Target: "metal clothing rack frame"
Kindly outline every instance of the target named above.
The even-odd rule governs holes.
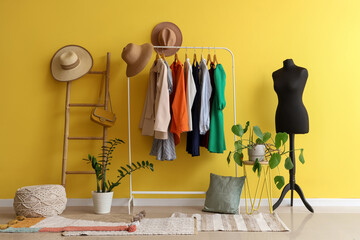
[[[199,195],[207,193],[203,191],[133,191],[132,184],[132,175],[130,172],[130,181],[129,185],[130,193],[130,197],[128,203],[128,209],[129,215],[131,212],[131,206],[134,206],[134,194],[143,194],[147,195],[152,194],[165,195],[163,194],[170,195],[178,195],[182,194],[187,195]],[[204,49],[220,50],[225,50],[231,54],[232,58],[232,68],[233,90],[233,106],[234,120],[234,124],[236,124],[236,104],[235,81],[235,66],[234,55],[231,50],[225,47],[195,47],[173,46],[153,46],[160,49],[166,48],[186,49],[200,49],[203,51]],[[128,94],[128,137],[129,145],[128,143],[129,149],[129,165],[131,166],[132,162],[131,153],[131,133],[130,122],[131,124],[130,117],[130,79],[128,76],[127,80]],[[235,174],[237,177],[237,167],[235,163]],[[237,136],[234,135],[235,141]]]

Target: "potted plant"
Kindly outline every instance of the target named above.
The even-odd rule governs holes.
[[[101,153],[97,155],[100,160],[98,160],[95,156],[88,154],[88,158],[84,159],[87,163],[90,163],[95,172],[97,188],[95,192],[94,190],[92,193],[94,208],[95,213],[102,214],[108,213],[110,212],[113,194],[113,189],[118,186],[123,178],[135,171],[141,169],[148,169],[154,171],[153,164],[147,161],[137,162],[132,164],[131,166],[127,164],[121,167],[117,170],[119,174],[116,181],[111,181],[107,179],[107,174],[108,168],[111,164],[112,154],[115,149],[117,145],[124,143],[125,142],[117,138],[115,138],[107,142],[107,145],[101,147]]]
[[[272,138],[270,132],[263,133],[259,127],[255,126],[249,130],[249,138],[244,138],[244,134],[248,131],[250,123],[248,120],[243,128],[241,124],[233,125],[231,129],[234,134],[241,138],[235,141],[234,145],[235,147],[235,151],[230,151],[227,160],[228,164],[230,163],[232,155],[236,164],[242,167],[243,163],[244,155],[243,150],[248,149],[249,160],[255,161],[253,167],[253,171],[258,173],[259,177],[262,170],[260,162],[261,160],[269,161],[269,166],[271,169],[278,168],[279,175],[274,177],[274,181],[277,188],[280,189],[284,186],[285,182],[284,177],[280,174],[279,167],[282,157],[291,152],[290,150],[286,152],[285,145],[288,139],[288,133],[280,132],[275,135],[275,139]],[[284,165],[285,169],[290,170],[293,168],[293,164],[289,156],[286,156]],[[303,149],[294,149],[294,151],[300,150],[299,161],[304,165]],[[254,142],[254,133],[258,137]],[[267,142],[271,139],[271,143]],[[252,155],[254,153],[257,155]]]

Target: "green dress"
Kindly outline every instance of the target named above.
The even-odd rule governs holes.
[[[211,115],[209,140],[209,144],[208,151],[215,153],[223,153],[226,149],[224,131],[223,110],[226,105],[225,95],[225,91],[226,75],[222,65],[218,64],[214,72],[214,81],[215,89],[213,89],[214,95],[211,111]]]

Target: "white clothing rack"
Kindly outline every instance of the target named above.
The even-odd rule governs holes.
[[[163,195],[161,194],[174,195],[184,194],[193,195],[199,195],[207,193],[203,191],[133,191],[132,186],[132,174],[130,174],[130,197],[128,203],[128,209],[129,215],[131,212],[131,206],[133,206],[134,197],[132,196],[135,194],[155,194]],[[233,89],[233,104],[234,120],[234,124],[236,124],[236,105],[235,82],[235,66],[234,55],[228,48],[224,47],[195,47],[173,46],[154,46],[154,48],[166,48],[189,49],[202,49],[202,50],[206,49],[210,50],[211,49],[215,50],[216,49],[225,50],[231,54],[232,58],[232,69]],[[131,153],[131,133],[130,122],[131,124],[130,117],[130,79],[128,76],[127,80],[128,94],[128,137],[129,145],[128,143],[129,149],[129,165],[131,166],[132,162]],[[235,174],[237,177],[237,167],[235,163]],[[236,136],[234,136],[234,137],[236,141]]]

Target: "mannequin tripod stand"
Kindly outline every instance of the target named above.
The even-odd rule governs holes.
[[[293,194],[294,190],[297,192],[301,199],[304,204],[309,211],[313,213],[314,211],[310,204],[306,201],[305,197],[299,185],[297,183],[296,185],[295,176],[295,172],[296,164],[295,166],[294,139],[294,134],[289,134],[290,140],[290,157],[294,167],[290,170],[289,171],[290,176],[289,181],[289,183],[284,187],[280,197],[277,202],[273,205],[273,210],[274,210],[280,205],[288,191],[292,190],[291,191],[291,206],[293,206]]]

